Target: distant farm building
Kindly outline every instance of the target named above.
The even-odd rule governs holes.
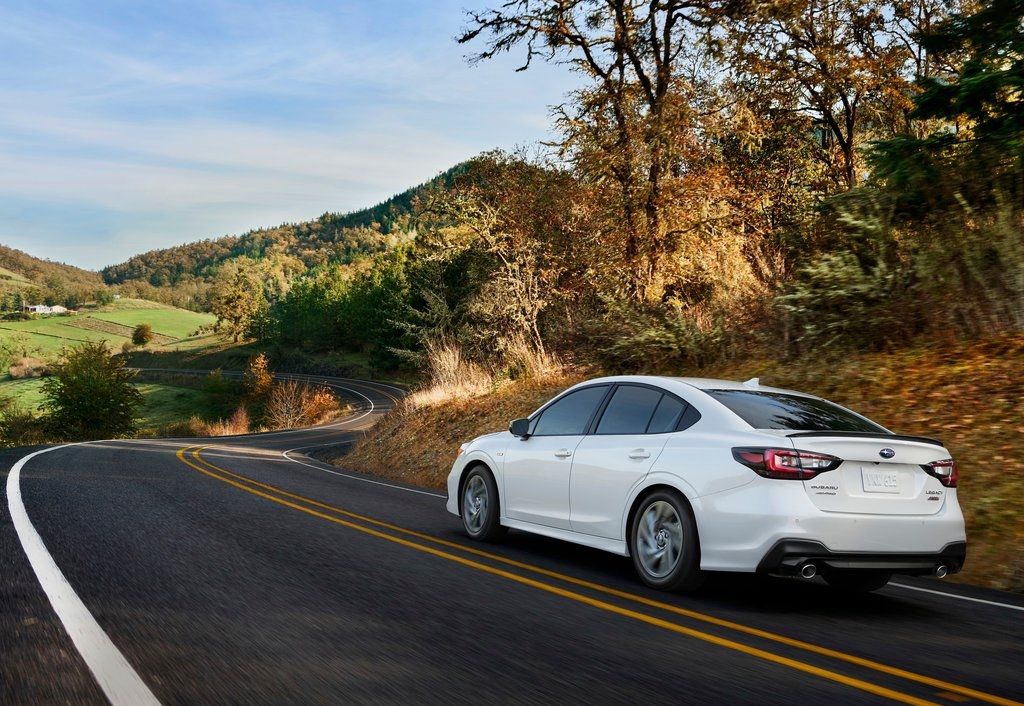
[[[24,308],[27,312],[37,314],[63,314],[68,313],[68,309],[64,306],[58,305],[51,306],[40,304],[38,305],[28,305]]]

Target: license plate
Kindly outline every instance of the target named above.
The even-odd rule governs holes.
[[[900,493],[898,472],[888,471],[872,468],[862,468],[862,478],[863,488],[865,492],[874,493],[882,493],[897,494]]]

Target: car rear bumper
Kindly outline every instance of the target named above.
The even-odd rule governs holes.
[[[813,504],[800,483],[760,478],[742,487],[698,498],[693,501],[701,544],[701,568],[706,570],[751,572],[758,571],[766,558],[783,542],[800,541],[816,548],[799,550],[823,557],[834,556],[836,561],[858,557],[869,562],[872,557],[925,557],[907,560],[910,565],[939,557],[947,546],[966,543],[964,519],[956,498],[955,488],[949,490],[944,501],[933,515],[860,514],[822,511]],[[907,570],[912,571],[921,566],[909,566]]]
[[[812,563],[820,570],[873,570],[912,575],[931,575],[939,566],[945,566],[949,573],[957,573],[962,569],[966,556],[966,542],[951,542],[937,552],[932,553],[880,552],[882,553],[832,551],[819,541],[800,539],[781,539],[773,546],[758,564],[757,572],[765,573],[796,575],[805,564]]]

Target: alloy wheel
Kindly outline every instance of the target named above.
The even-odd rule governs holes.
[[[487,520],[488,508],[488,493],[486,485],[481,475],[474,475],[466,484],[463,500],[463,517],[466,527],[474,534],[480,533]]]
[[[659,579],[668,576],[676,568],[682,556],[683,546],[683,533],[681,520],[677,511],[671,504],[663,500],[657,500],[649,505],[643,512],[638,528],[635,548],[642,567],[651,577]]]

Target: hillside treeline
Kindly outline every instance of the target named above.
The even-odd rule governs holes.
[[[222,265],[211,292],[210,305],[233,334],[289,346],[364,351],[381,367],[417,361],[427,350],[451,350],[514,374],[551,353],[614,370],[673,370],[759,351],[782,355],[828,350],[888,348],[919,338],[969,337],[1024,326],[1023,164],[1024,0],[993,0],[983,5],[935,0],[782,0],[760,3],[521,0],[470,15],[462,38],[480,62],[505,52],[521,54],[525,70],[538,61],[558,62],[581,76],[581,87],[553,111],[558,140],[540,158],[497,153],[480,156],[455,175],[418,193],[410,226],[417,237],[352,264],[319,264],[296,275],[285,259],[241,257]]]
[[[286,262],[289,271],[303,271],[327,264],[345,264],[361,257],[386,250],[408,236],[412,203],[421,191],[450,182],[463,168],[457,165],[428,182],[400,193],[372,207],[349,213],[327,213],[314,220],[253,230],[239,236],[225,236],[147,252],[132,257],[123,263],[106,267],[102,271],[103,280],[129,295],[196,310],[208,310],[210,306],[210,286],[219,268],[227,262],[238,258],[275,259]]]
[[[59,304],[74,308],[87,301],[92,301],[105,289],[100,274],[68,265],[37,258],[16,249],[0,245],[0,267],[7,272],[0,272],[0,311],[17,311],[27,304]]]

